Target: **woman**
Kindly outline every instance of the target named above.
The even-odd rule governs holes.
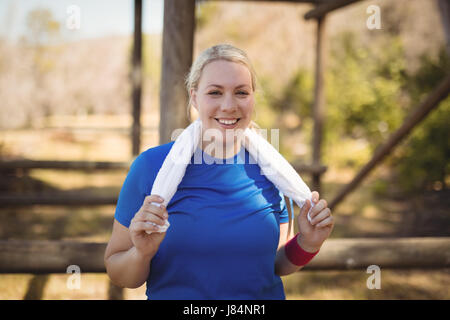
[[[175,194],[167,205],[158,207],[154,203],[162,204],[164,199],[150,192],[155,178],[174,142],[151,148],[139,155],[133,163],[122,188],[117,205],[112,234],[105,253],[105,263],[108,275],[116,285],[135,289],[147,281],[147,299],[285,299],[284,288],[280,277],[297,271],[314,256],[331,233],[334,223],[325,199],[320,200],[317,192],[312,192],[313,208],[309,214],[311,221],[306,217],[312,205],[308,199],[301,209],[297,219],[299,234],[288,233],[289,217],[283,195],[261,171],[241,143],[242,136],[239,132],[255,125],[251,119],[254,110],[255,74],[248,58],[242,50],[229,45],[217,45],[202,52],[192,66],[186,81],[190,103],[197,111],[202,124],[203,139],[195,151]],[[171,225],[165,232],[158,232],[162,226]]]

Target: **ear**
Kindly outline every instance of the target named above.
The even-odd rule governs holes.
[[[190,91],[191,99],[191,103],[194,108],[198,111],[197,102],[197,91],[195,89],[191,89]]]

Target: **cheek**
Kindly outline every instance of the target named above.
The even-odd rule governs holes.
[[[202,119],[206,119],[210,117],[214,114],[214,105],[211,100],[207,98],[205,99],[199,100],[199,104],[198,109],[199,115]]]
[[[244,114],[246,118],[251,118],[254,108],[254,101],[253,99],[249,99],[249,101],[248,101],[243,104],[241,109],[243,114]]]

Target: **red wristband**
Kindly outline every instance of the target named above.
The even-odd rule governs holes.
[[[298,232],[296,235],[285,244],[285,252],[286,256],[291,263],[298,266],[303,266],[307,264],[319,251],[319,250],[313,253],[308,252],[302,249],[299,245],[297,241],[297,236],[298,238],[299,234]]]

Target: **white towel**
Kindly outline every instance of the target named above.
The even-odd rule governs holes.
[[[244,132],[244,137],[242,143],[254,160],[256,160],[261,169],[262,173],[286,196],[291,198],[301,208],[308,198],[313,207],[311,191],[296,171],[287,161],[267,140],[252,129],[248,128]],[[163,163],[154,182],[151,192],[152,195],[158,195],[164,199],[163,204],[167,207],[184,175],[186,168],[199,144],[202,132],[202,124],[199,118],[192,123],[178,136]],[[156,232],[165,232],[170,225],[166,218],[164,226],[158,226],[159,230]],[[311,219],[308,211],[308,220],[311,221]],[[152,231],[146,231],[148,234]],[[151,204],[159,205],[158,203]]]

